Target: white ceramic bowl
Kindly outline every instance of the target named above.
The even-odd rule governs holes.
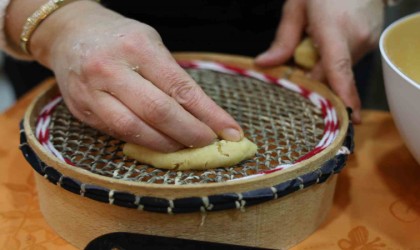
[[[407,16],[395,22],[385,29],[381,36],[380,43],[380,49],[382,57],[382,64],[385,83],[386,93],[391,112],[397,127],[408,148],[419,164],[420,162],[420,83],[415,82],[404,74],[392,61],[387,54],[387,49],[383,46],[387,36],[391,34],[389,31],[396,27],[401,23],[411,18],[420,17],[420,12],[417,13]],[[419,57],[420,55],[418,54],[413,56]],[[420,65],[417,65],[417,66],[420,71]],[[420,46],[420,40],[417,45]]]

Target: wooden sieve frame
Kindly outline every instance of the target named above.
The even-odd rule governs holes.
[[[93,236],[98,236],[114,231],[139,232],[154,235],[159,235],[263,247],[278,248],[289,247],[305,237],[316,229],[326,216],[331,205],[335,185],[336,177],[331,178],[323,184],[299,191],[287,197],[247,208],[244,213],[238,210],[214,212],[218,217],[212,216],[203,223],[203,215],[199,213],[192,215],[171,215],[132,210],[101,203],[78,196],[52,185],[37,174],[36,180],[40,197],[41,209],[48,222],[66,239],[80,247],[86,246]],[[301,72],[287,67],[279,67],[267,69],[262,69],[254,66],[251,58],[230,55],[195,53],[175,53],[175,58],[182,61],[195,60],[213,61],[246,69],[255,70],[275,77],[288,79],[305,88],[320,94],[330,101],[336,110],[341,129],[333,143],[320,153],[285,170],[249,179],[245,179],[231,182],[187,185],[177,185],[151,184],[113,179],[95,174],[83,169],[76,168],[57,159],[43,148],[33,133],[37,116],[42,108],[58,91],[56,86],[52,87],[35,100],[30,106],[25,114],[24,123],[24,130],[29,144],[39,158],[47,165],[53,167],[64,175],[69,176],[82,182],[107,188],[131,193],[135,195],[171,199],[208,196],[223,193],[240,193],[272,186],[303,175],[316,170],[325,162],[334,157],[343,144],[346,137],[349,121],[345,106],[325,85],[306,79]],[[309,204],[316,203],[307,214],[316,215],[309,223],[306,218],[306,228],[302,228],[302,222],[288,228],[293,235],[277,228],[279,223],[288,221],[287,217],[297,220],[305,202]],[[217,228],[223,221],[230,218],[233,222],[232,230],[242,236],[239,240]],[[97,218],[103,218],[97,229],[90,225],[84,225],[84,234],[70,229],[75,227],[77,221],[87,223],[99,220]],[[272,236],[256,233],[251,237],[242,230],[253,232],[259,231],[269,233],[280,232],[288,237],[268,240]],[[129,220],[127,216],[149,222],[156,221],[156,225],[138,226],[138,220]],[[261,224],[255,224],[255,228],[249,226],[256,217],[261,218]],[[276,212],[281,209],[290,213],[277,218]],[[86,214],[87,208],[92,206],[97,211],[93,214]],[[72,218],[71,222],[62,216],[63,212]],[[64,209],[59,214],[56,209]],[[239,223],[235,217],[242,218]]]
[[[63,174],[67,176],[71,176],[79,180],[84,183],[91,183],[100,186],[105,186],[111,189],[127,191],[137,195],[160,197],[170,199],[193,196],[200,196],[217,194],[226,192],[227,187],[231,192],[243,192],[248,190],[252,190],[274,185],[315,170],[324,162],[333,157],[340,148],[344,141],[348,126],[349,121],[345,106],[342,103],[324,84],[317,83],[307,79],[287,67],[281,67],[266,69],[257,68],[253,64],[252,59],[244,57],[213,54],[189,53],[176,53],[174,55],[177,60],[206,60],[229,64],[246,69],[250,69],[266,73],[275,77],[286,78],[308,89],[319,93],[331,102],[336,109],[338,118],[340,125],[340,130],[334,142],[320,153],[305,161],[298,163],[292,168],[267,175],[250,179],[239,180],[234,182],[205,184],[183,185],[169,185],[140,183],[136,183],[119,180],[110,180],[110,178],[98,175],[82,169],[76,168],[70,165],[60,161],[54,157],[41,146],[34,134],[35,121],[40,110],[50,99],[56,95],[58,90],[56,86],[48,90],[35,100],[30,106],[25,114],[24,128],[26,133],[29,144],[39,157],[48,165],[53,166]]]

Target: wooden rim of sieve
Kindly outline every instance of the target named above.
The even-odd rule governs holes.
[[[177,60],[185,61],[194,60],[200,60],[213,61],[246,69],[250,69],[274,76],[275,77],[288,79],[301,86],[307,89],[318,93],[330,101],[336,110],[340,126],[339,132],[333,143],[320,153],[307,160],[298,163],[292,168],[284,170],[280,172],[261,176],[250,179],[244,179],[232,182],[186,185],[179,185],[153,184],[112,179],[108,177],[98,175],[85,170],[74,167],[58,160],[43,148],[35,137],[33,131],[36,117],[40,110],[57,92],[57,87],[52,87],[35,100],[28,109],[25,115],[24,127],[29,144],[42,161],[48,165],[53,167],[63,174],[79,180],[84,183],[89,183],[94,185],[103,186],[113,190],[127,191],[136,195],[162,197],[171,199],[176,198],[209,195],[230,192],[242,192],[271,186],[297,177],[315,170],[320,167],[322,163],[333,157],[341,147],[345,138],[349,122],[346,110],[341,101],[326,87],[322,84],[311,81],[303,77],[302,73],[287,67],[280,67],[268,69],[261,69],[254,66],[252,59],[244,57],[215,54],[191,53],[178,53],[174,55]]]

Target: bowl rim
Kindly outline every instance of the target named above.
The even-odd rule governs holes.
[[[385,29],[382,33],[380,37],[379,46],[380,52],[383,59],[392,69],[395,72],[407,82],[411,84],[414,87],[420,90],[420,83],[416,83],[413,79],[409,77],[398,68],[389,57],[384,47],[384,43],[385,39],[390,31],[391,30],[400,24],[412,18],[419,17],[420,19],[420,11],[419,11],[406,16],[399,19],[393,22],[387,27]]]

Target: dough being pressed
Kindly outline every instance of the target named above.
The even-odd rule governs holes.
[[[123,153],[128,156],[133,158],[143,163],[149,164],[157,168],[181,170],[201,170],[222,167],[226,167],[234,165],[246,159],[253,157],[257,151],[257,145],[245,138],[238,142],[234,142],[222,140],[216,142],[208,146],[200,148],[189,148],[170,153],[164,153],[156,151],[131,143],[126,143],[123,148]]]
[[[314,45],[312,39],[309,37],[307,37],[299,44],[294,53],[294,59],[296,64],[307,69],[312,69],[315,65],[319,59],[319,55],[317,50]]]

